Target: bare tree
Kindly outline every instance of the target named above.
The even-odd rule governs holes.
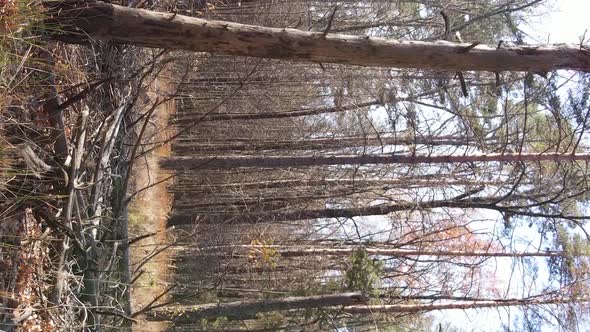
[[[244,167],[279,168],[331,165],[357,165],[392,164],[423,164],[446,163],[491,162],[513,162],[536,161],[581,161],[590,160],[590,154],[582,153],[577,154],[547,153],[489,153],[491,154],[467,155],[389,155],[385,154],[373,155],[343,155],[321,156],[266,156],[262,157],[248,156],[196,157],[171,157],[162,161],[162,165],[167,168],[214,169],[230,169]]]

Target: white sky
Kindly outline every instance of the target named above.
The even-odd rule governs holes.
[[[550,0],[550,10],[540,13],[540,16],[532,20],[530,26],[521,27],[532,39],[536,43],[579,43],[581,37],[586,29],[589,31],[586,34],[586,40],[590,39],[590,21],[587,16],[590,12],[590,0]]]

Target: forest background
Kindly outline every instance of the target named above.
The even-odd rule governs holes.
[[[197,330],[244,331],[303,330],[398,331],[421,330],[588,330],[588,275],[587,196],[589,85],[587,73],[554,71],[543,61],[534,72],[499,72],[363,67],[317,62],[296,62],[179,51],[155,37],[148,49],[108,37],[114,30],[91,26],[84,35],[65,24],[72,2],[2,1],[2,198],[2,328],[29,330]],[[555,16],[555,8],[582,14],[585,5],[575,2],[520,1],[310,1],[144,1],[119,3],[123,6],[167,12],[159,27],[180,22],[186,16],[318,32],[313,40],[331,39],[334,33],[408,40],[462,42],[459,54],[479,53],[484,44],[533,57],[537,51],[521,44],[544,43],[546,34],[568,35],[575,51],[586,55],[586,33],[571,30],[571,15]],[[89,1],[80,8],[120,8]]]

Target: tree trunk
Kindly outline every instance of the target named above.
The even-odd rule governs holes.
[[[415,313],[439,310],[461,309],[492,308],[519,306],[529,306],[555,304],[561,304],[575,302],[570,299],[558,298],[542,299],[544,298],[534,298],[530,299],[514,299],[500,300],[453,303],[400,304],[384,305],[358,305],[345,307],[342,311],[351,314],[402,313]],[[588,299],[579,300],[579,302],[589,301]]]
[[[60,1],[48,5],[56,7],[47,23],[51,27],[60,24],[53,37],[68,42],[79,42],[91,38],[110,42],[169,49],[181,49],[190,51],[325,63],[336,63],[367,66],[428,69],[458,71],[489,71],[493,72],[510,71],[545,72],[560,69],[590,71],[590,52],[578,45],[520,46],[491,47],[464,43],[385,40],[381,38],[342,35],[282,28],[271,28],[220,21],[211,21],[179,15],[125,7],[98,1]]]
[[[315,108],[303,108],[280,112],[235,113],[212,114],[203,118],[203,114],[193,114],[187,115],[177,118],[177,121],[188,121],[192,122],[196,120],[205,121],[218,121],[241,120],[260,120],[277,119],[292,118],[325,114],[345,112],[352,110],[358,110],[370,107],[397,103],[407,101],[414,101],[422,98],[431,96],[438,91],[434,90],[415,95],[401,98],[376,99],[363,102],[359,102],[350,104],[330,107],[327,106]]]
[[[349,137],[317,138],[281,141],[282,140],[267,140],[261,141],[253,140],[249,142],[231,142],[219,144],[177,143],[173,145],[174,151],[191,153],[192,151],[200,153],[239,151],[246,151],[251,150],[255,151],[266,150],[320,150],[350,148],[355,148],[400,145],[411,145],[409,144],[436,146],[448,145],[457,146],[476,143],[475,138],[458,136],[452,136],[398,137],[387,136],[379,137],[374,135],[363,137]]]
[[[504,252],[482,251],[458,251],[419,249],[410,250],[406,249],[375,248],[366,247],[361,249],[356,247],[340,248],[318,247],[301,247],[269,246],[244,245],[240,247],[256,249],[257,248],[274,248],[279,252],[282,257],[322,256],[348,256],[359,250],[363,250],[370,255],[393,257],[420,256],[451,257],[545,257],[560,257],[567,254],[564,252],[553,251],[545,252]],[[233,248],[238,248],[234,245]]]
[[[356,188],[381,187],[390,187],[403,186],[404,188],[423,187],[452,186],[474,186],[489,185],[493,186],[506,184],[504,182],[496,181],[486,181],[478,179],[466,179],[452,176],[446,177],[443,175],[421,175],[417,176],[393,179],[384,178],[358,179],[345,178],[341,179],[332,178],[322,179],[301,179],[273,180],[253,182],[246,182],[198,184],[179,183],[168,189],[173,193],[210,192],[218,193],[223,190],[258,191],[262,190],[279,189],[291,190],[293,188],[317,187],[326,188],[341,186],[347,187],[352,186]]]
[[[490,197],[474,197],[474,198],[454,200],[436,200],[421,202],[406,201],[393,204],[385,204],[348,208],[297,209],[284,211],[272,211],[257,213],[231,213],[209,214],[203,217],[210,223],[226,223],[237,224],[292,221],[327,218],[350,218],[368,216],[386,215],[397,212],[403,211],[426,210],[440,208],[473,209],[486,209],[512,215],[545,218],[553,218],[575,220],[588,220],[590,217],[582,215],[566,215],[562,211],[548,212],[535,212],[522,205],[513,207],[509,205],[499,205],[499,199],[506,202],[507,198]],[[175,214],[168,220],[169,225],[193,224],[193,215],[188,211],[183,211]]]
[[[391,155],[386,154],[364,155],[303,156],[239,156],[217,157],[212,158],[184,156],[165,158],[161,163],[164,168],[171,169],[185,168],[190,169],[231,169],[243,167],[272,168],[279,168],[336,165],[398,164],[416,164],[480,162],[512,162],[535,161],[585,161],[590,160],[590,154],[534,153],[489,153],[491,154],[469,155]]]
[[[193,305],[173,310],[173,312],[181,312],[181,314],[172,318],[176,324],[201,322],[199,321],[204,318],[214,318],[224,316],[238,319],[252,317],[259,313],[278,311],[324,307],[355,305],[360,305],[365,304],[368,300],[365,296],[360,293],[344,293],[338,294],[298,297],[289,297],[277,299],[271,299],[251,301],[240,301],[225,303],[214,303],[199,305]],[[156,319],[161,320],[170,319],[168,311],[164,310],[155,312]]]
[[[244,223],[277,222],[301,220],[325,218],[350,218],[364,216],[386,215],[391,213],[418,209],[449,208],[475,208],[494,209],[497,207],[482,199],[475,200],[438,200],[418,203],[409,201],[393,204],[385,204],[352,208],[332,208],[310,209],[299,209],[273,212],[251,213],[242,213],[211,215],[206,216],[207,221],[211,223],[234,223],[232,224]],[[189,211],[185,212],[178,212],[169,218],[169,225],[175,225],[192,224],[193,218]]]
[[[204,118],[201,120],[198,114],[194,115],[192,114],[180,118],[176,121],[188,121],[192,122],[196,120],[205,121],[217,121],[240,120],[256,120],[275,119],[292,118],[299,117],[342,112],[360,109],[367,107],[384,104],[384,102],[379,100],[362,103],[330,107],[325,107],[306,109],[297,109],[289,111],[279,112],[268,112],[233,114],[229,113],[223,114],[213,114]]]

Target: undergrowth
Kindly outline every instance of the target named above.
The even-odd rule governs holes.
[[[126,209],[120,208],[125,200],[120,184],[126,176],[127,162],[130,157],[129,142],[136,142],[133,136],[136,102],[149,108],[150,101],[143,91],[159,72],[156,65],[165,52],[142,52],[134,48],[91,41],[89,46],[68,45],[50,39],[45,33],[50,30],[45,23],[45,8],[40,0],[0,0],[0,330],[47,331],[78,331],[99,326],[104,330],[127,327],[135,320],[131,318],[129,252]],[[65,151],[70,160],[79,159],[79,170],[59,156],[56,131],[66,138]],[[48,109],[62,113],[63,124],[56,125]],[[144,216],[131,214],[139,224]],[[48,107],[52,98],[57,107]]]
[[[40,217],[41,209],[51,195],[51,174],[47,173],[49,158],[51,154],[51,142],[43,137],[47,127],[47,115],[43,114],[41,106],[49,88],[42,78],[48,74],[49,66],[42,56],[47,50],[42,34],[44,10],[40,0],[0,0],[0,331],[54,331],[58,329],[47,302],[47,295],[51,290],[52,269],[51,254],[53,234]]]

